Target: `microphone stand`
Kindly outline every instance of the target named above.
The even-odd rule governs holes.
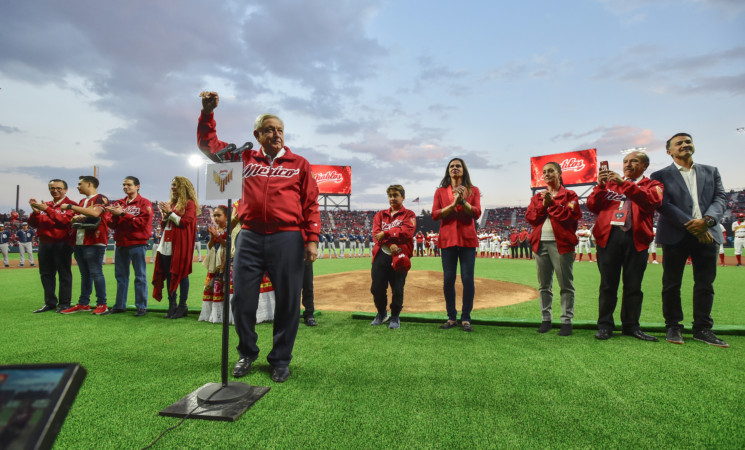
[[[223,283],[224,289],[221,358],[221,383],[208,383],[170,406],[159,413],[161,415],[188,418],[198,418],[214,420],[234,421],[265,394],[269,391],[269,387],[252,386],[238,381],[229,382],[228,377],[230,300],[232,259],[231,255],[232,241],[232,199],[228,199],[228,223],[225,250],[225,262],[223,270]],[[243,151],[252,149],[252,143],[248,142],[239,148],[232,144],[209,156],[211,160],[218,162],[233,162],[233,158],[237,158]],[[204,411],[194,412],[201,407]]]

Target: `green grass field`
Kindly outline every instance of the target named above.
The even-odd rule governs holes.
[[[300,325],[292,366],[293,375],[284,385],[271,382],[265,358],[271,344],[271,323],[257,326],[262,353],[252,372],[240,381],[272,389],[235,423],[189,420],[165,435],[153,448],[386,448],[390,447],[577,448],[744,448],[745,440],[745,335],[721,335],[732,347],[725,350],[693,341],[687,333],[685,346],[644,342],[618,335],[605,343],[593,339],[594,330],[578,329],[570,338],[557,337],[556,330],[541,336],[533,328],[478,325],[470,335],[457,329],[439,330],[436,323],[404,322],[400,330],[369,326],[367,320],[353,320],[350,313],[321,311],[316,329]],[[206,383],[220,381],[220,326],[197,322],[195,314],[181,320],[162,320],[162,313],[152,311],[142,319],[128,314],[100,317],[81,313],[69,316],[29,313],[43,304],[37,270],[0,270],[3,341],[0,357],[2,364],[61,362],[80,362],[89,373],[56,441],[55,448],[142,448],[180,419],[160,417],[157,412]],[[723,267],[718,273],[713,314],[715,325],[745,326],[745,307],[741,287],[745,278],[745,267]],[[596,320],[598,275],[595,263],[575,263],[576,320]],[[476,276],[536,286],[535,262],[478,259]],[[662,323],[660,297],[662,266],[649,265],[645,278],[642,323]],[[516,305],[473,312],[474,319],[540,319],[538,300]],[[321,260],[315,266],[315,275],[370,268],[369,259]],[[191,278],[190,307],[199,308],[204,269],[197,264]],[[436,258],[415,258],[413,270],[442,270]],[[691,322],[690,270],[683,288],[687,326]],[[116,293],[112,265],[105,265],[110,306]],[[231,365],[235,360],[235,335],[231,332]]]

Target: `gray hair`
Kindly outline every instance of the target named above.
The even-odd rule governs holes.
[[[284,128],[284,124],[282,120],[282,119],[275,115],[271,114],[260,114],[256,119],[254,125],[254,129],[255,131],[259,130],[262,126],[265,120],[270,119],[275,119],[279,121],[283,124],[282,125]]]

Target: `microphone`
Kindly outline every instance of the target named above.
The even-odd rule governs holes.
[[[215,153],[214,152],[214,156],[218,157],[222,163],[227,160],[233,160],[234,157],[241,154],[243,151],[250,150],[254,147],[251,141],[244,143],[241,147],[236,147],[236,145],[232,143]]]

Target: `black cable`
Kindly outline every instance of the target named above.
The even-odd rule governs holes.
[[[182,418],[180,422],[173,426],[168,428],[163,431],[157,436],[155,440],[145,447],[142,448],[142,450],[146,450],[150,448],[158,442],[167,432],[172,430],[180,426],[186,419],[190,417],[193,412],[200,408],[199,403],[188,413]],[[216,389],[205,401],[205,403],[209,401],[216,393],[220,391],[220,389]],[[205,408],[206,411],[210,408]]]

